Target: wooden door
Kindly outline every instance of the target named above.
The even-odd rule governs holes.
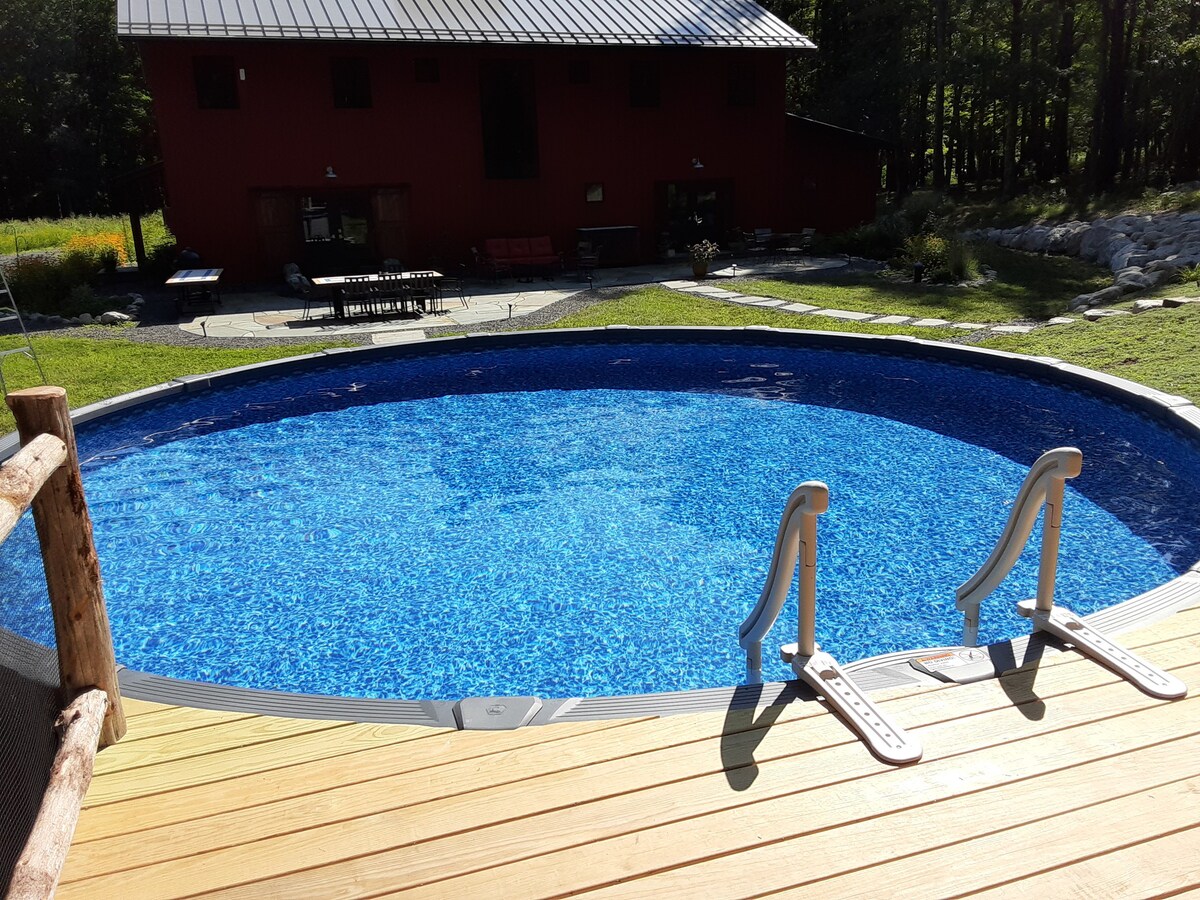
[[[283,265],[290,262],[300,262],[303,246],[298,198],[292,192],[264,191],[257,194],[255,205],[262,263],[264,271],[279,274]]]
[[[416,263],[409,259],[409,192],[407,187],[399,188],[380,188],[373,192],[372,199],[374,219],[374,239],[377,256],[381,259],[396,258],[409,268]]]

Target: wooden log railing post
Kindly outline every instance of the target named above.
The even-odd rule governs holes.
[[[53,897],[73,838],[82,804],[92,779],[98,740],[107,707],[107,696],[98,688],[79,695],[59,716],[56,727],[60,734],[60,744],[53,763],[49,782],[37,817],[13,871],[6,900],[42,900]]]
[[[100,748],[115,743],[126,733],[126,723],[121,703],[111,631],[104,600],[100,569],[82,483],[73,425],[70,418],[65,389],[58,387],[38,387],[10,393],[6,401],[14,416],[22,446],[29,443],[40,434],[50,433],[66,443],[67,460],[45,483],[32,502],[54,621],[60,674],[60,685],[64,706],[88,688],[98,687],[108,695],[108,706],[100,736]]]

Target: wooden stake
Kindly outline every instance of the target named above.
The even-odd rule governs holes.
[[[41,547],[46,580],[54,619],[60,675],[60,689],[65,700],[95,686],[108,694],[108,708],[100,739],[101,748],[114,743],[125,734],[126,725],[121,702],[109,621],[105,607],[100,570],[78,462],[78,454],[64,388],[38,387],[9,393],[7,402],[14,415],[22,445],[27,445],[44,432],[62,439],[67,449],[67,461],[46,482],[31,503]]]
[[[37,818],[13,871],[7,896],[8,900],[39,900],[53,896],[73,837],[82,803],[92,778],[99,734],[103,725],[108,701],[103,690],[93,689],[80,695],[60,714],[56,726],[60,733],[60,744],[54,760],[49,781]]]

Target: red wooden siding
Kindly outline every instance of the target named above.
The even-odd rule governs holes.
[[[577,227],[638,225],[642,259],[653,259],[658,244],[656,183],[723,180],[734,185],[730,226],[792,228],[823,225],[795,209],[795,192],[780,190],[794,179],[785,144],[784,53],[779,51],[681,48],[559,48],[274,41],[196,41],[172,39],[140,42],[160,130],[171,226],[180,242],[200,250],[206,263],[225,266],[231,279],[271,277],[301,249],[298,204],[294,230],[288,233],[286,210],[301,195],[329,190],[387,191],[372,198],[373,210],[391,209],[389,221],[375,223],[378,257],[401,255],[413,264],[462,262],[486,238],[550,235],[557,249],[573,249]],[[485,179],[479,93],[481,63],[491,60],[526,60],[532,64],[538,123],[539,177],[519,180]],[[238,109],[197,109],[192,60],[197,55],[229,55],[246,77],[238,81]],[[330,58],[362,55],[369,61],[371,109],[335,109],[332,100]],[[660,108],[631,108],[628,100],[631,63],[655,59],[662,74]],[[755,75],[755,106],[730,107],[728,79],[731,66],[750,67]],[[438,61],[438,83],[417,82],[417,59]],[[571,83],[572,62],[588,61],[588,83]],[[586,203],[585,186],[603,183],[603,202]],[[840,150],[823,163],[837,168]],[[336,182],[324,177],[328,165],[337,172]],[[868,177],[872,207],[876,172]]]

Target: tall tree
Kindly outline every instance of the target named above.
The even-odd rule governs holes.
[[[142,82],[140,64],[132,47],[117,40],[114,5],[108,0],[5,0],[0,5],[0,210],[5,217],[108,211],[107,179],[142,164],[153,152],[149,98]]]

